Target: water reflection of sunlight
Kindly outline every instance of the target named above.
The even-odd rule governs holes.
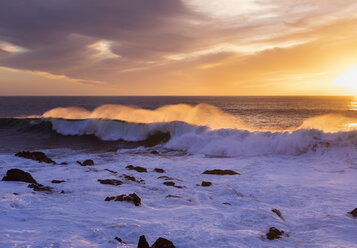
[[[350,110],[354,110],[357,111],[357,97],[353,97],[355,98],[352,98],[349,108]]]

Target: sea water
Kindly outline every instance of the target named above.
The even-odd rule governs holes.
[[[160,236],[169,239],[178,247],[356,247],[356,219],[346,213],[357,207],[357,103],[353,97],[0,97],[0,176],[3,177],[8,169],[18,168],[28,172],[40,183],[53,188],[53,193],[34,192],[23,182],[0,182],[0,247],[136,247],[139,236],[145,235],[151,244]],[[58,163],[57,165],[40,163],[16,157],[15,153],[22,150],[42,151]],[[142,199],[142,206],[136,207],[129,203],[104,201],[105,197],[136,192]],[[268,241],[264,235],[273,225],[288,234],[278,240]],[[241,174],[222,176],[201,174],[207,169],[231,169]],[[121,186],[101,185],[97,179],[116,179],[125,182]],[[147,168],[147,173],[131,172],[124,167],[130,164]],[[75,162],[93,158],[95,166],[82,167]],[[126,182],[123,174],[142,179],[145,183]],[[283,213],[284,221],[271,211],[274,207]],[[211,187],[201,187],[201,181],[212,181]],[[165,186],[165,179],[174,182],[177,187]],[[164,175],[154,172],[155,167],[165,169]],[[128,244],[119,244],[114,237],[119,237]],[[52,184],[51,180],[65,180],[60,184]],[[64,161],[68,165],[58,165]]]

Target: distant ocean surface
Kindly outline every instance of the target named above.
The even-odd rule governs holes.
[[[339,114],[353,117],[357,117],[357,99],[350,97],[312,97],[308,96],[304,97],[246,97],[242,96],[232,97],[164,97],[122,97],[117,97],[0,97],[0,118],[8,118],[41,115],[50,110],[59,107],[79,107],[91,110],[103,105],[110,104],[132,106],[152,110],[167,105],[185,104],[194,105],[205,103],[216,107],[226,112],[239,117],[250,126],[257,127],[263,127],[287,129],[301,125],[305,119],[312,117],[329,114]]]

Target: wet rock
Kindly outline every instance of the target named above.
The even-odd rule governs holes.
[[[281,210],[275,209],[270,210],[274,213],[284,221],[285,221],[285,219],[282,215],[280,211]]]
[[[117,174],[117,172],[109,169],[104,169],[107,171],[113,174]]]
[[[154,150],[150,152],[151,154],[156,155],[160,155],[158,154],[160,153],[155,150]]]
[[[213,170],[207,170],[202,173],[203,174],[218,175],[240,175],[240,174],[232,170],[227,170],[215,169]]]
[[[118,196],[113,196],[107,197],[106,196],[105,201],[113,201],[111,200],[118,201],[122,201],[133,202],[135,206],[140,206],[141,204],[141,198],[137,195],[134,193],[127,195],[123,194]]]
[[[347,213],[350,214],[354,217],[357,217],[357,208],[356,208],[350,212]]]
[[[90,159],[86,160],[82,162],[78,161],[76,162],[82,166],[90,166],[94,165],[94,161]]]
[[[170,182],[163,182],[164,185],[169,186],[175,186],[175,182],[168,181]]]
[[[32,188],[35,191],[41,191],[52,192],[52,188],[47,186],[43,186],[42,184],[32,183],[33,184],[29,184],[28,187],[28,188]]]
[[[24,158],[29,159],[31,159],[40,162],[56,164],[56,162],[55,162],[49,158],[42,152],[35,152],[23,151],[15,154],[15,156]]]
[[[158,179],[173,180],[180,181],[181,182],[183,181],[179,179],[166,176],[161,176],[159,177],[158,178]]]
[[[55,184],[59,184],[65,182],[65,180],[52,180],[51,183]]]
[[[23,171],[19,169],[11,169],[7,171],[6,176],[5,175],[2,179],[2,181],[18,181],[30,183],[34,183],[37,184],[36,180],[32,177],[30,173]]]
[[[159,237],[151,247],[152,248],[175,248],[174,244],[171,241],[161,237],[160,238]]]
[[[171,186],[176,188],[180,188],[180,189],[184,187],[182,186],[175,185],[175,182],[168,181],[170,182],[163,182],[163,184],[167,186]]]
[[[177,195],[167,195],[166,198],[183,198],[181,196]]]
[[[156,168],[155,167],[154,172],[161,173],[165,173],[165,170],[160,168]]]
[[[279,239],[281,238],[281,235],[285,234],[283,233],[285,232],[274,227],[272,227],[268,230],[270,231],[266,234],[266,238],[270,240]]]
[[[204,187],[208,187],[212,185],[212,183],[207,181],[202,181],[201,186]]]
[[[122,244],[126,244],[121,238],[117,237],[113,238],[120,243]]]
[[[105,184],[118,186],[123,184],[123,182],[119,180],[113,179],[98,179],[98,182],[102,183],[100,184]]]
[[[138,183],[144,183],[146,182],[142,179],[138,180],[133,176],[128,175],[124,174],[120,176],[123,177],[128,180]]]
[[[144,146],[148,147],[152,147],[162,143],[165,143],[169,141],[171,137],[170,133],[168,132],[164,132],[158,131],[153,134],[151,134],[146,138],[144,142]]]
[[[137,247],[138,248],[150,248],[150,247],[144,235],[142,235],[141,237],[140,235],[139,241]]]
[[[130,165],[126,166],[126,169],[130,170],[134,170],[141,173],[145,172],[146,174],[147,170],[147,169],[143,167],[137,166]]]

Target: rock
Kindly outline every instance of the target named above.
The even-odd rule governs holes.
[[[160,237],[160,239],[159,237],[151,247],[152,248],[175,248],[174,244],[169,240]]]
[[[356,208],[350,212],[347,213],[350,214],[354,217],[357,217],[357,208]]]
[[[128,165],[127,167],[126,165],[126,169],[130,170],[134,170],[141,173],[145,172],[146,174],[147,170],[148,169],[138,166]]]
[[[171,186],[177,188],[181,188],[179,189],[183,188],[183,186],[179,186],[175,185],[175,182],[174,182],[168,181],[170,182],[163,182],[163,184],[167,186]]]
[[[59,184],[65,182],[65,180],[52,180],[51,183],[55,184]]]
[[[59,193],[64,194],[65,194],[65,191],[63,190]]]
[[[181,182],[183,181],[179,179],[166,176],[161,176],[159,177],[158,178],[158,179],[173,180],[180,181]]]
[[[155,168],[154,171],[154,172],[161,173],[165,173],[165,170],[159,168]]]
[[[135,206],[140,206],[141,204],[141,198],[137,195],[134,193],[127,195],[123,194],[118,196],[113,196],[107,197],[106,196],[105,201],[113,201],[111,200],[118,201],[122,201],[133,202]]]
[[[285,219],[282,215],[280,211],[281,210],[275,209],[270,210],[273,212],[284,221],[285,221]]]
[[[23,151],[15,154],[15,156],[24,158],[29,159],[36,160],[34,161],[49,163],[56,164],[56,162],[55,162],[49,158],[42,152],[35,152]]]
[[[168,142],[170,140],[171,136],[169,132],[164,132],[158,131],[153,134],[151,134],[146,138],[144,142],[143,142],[146,147],[151,147],[155,146],[159,144]]]
[[[219,169],[215,169],[213,170],[207,170],[202,173],[203,174],[219,175],[240,175],[240,174],[234,171],[230,170],[223,170]]]
[[[169,186],[175,186],[175,183],[170,181],[168,182],[163,182],[164,185]]]
[[[52,188],[47,186],[44,186],[40,184],[31,183],[33,184],[29,184],[28,187],[33,189],[35,191],[41,191],[52,192]]]
[[[167,195],[166,198],[183,198],[181,196],[177,195]]]
[[[76,162],[82,166],[90,166],[94,165],[94,161],[90,159],[86,160],[82,162],[78,161]]]
[[[117,174],[117,172],[112,170],[106,169],[105,170],[113,174]]]
[[[272,227],[268,230],[270,231],[266,234],[266,238],[270,240],[279,239],[282,237],[280,236],[284,234],[284,231],[280,231],[280,230],[274,227]]]
[[[140,235],[139,241],[137,247],[138,248],[150,248],[150,247],[144,235],[142,235],[141,237]]]
[[[138,180],[133,176],[128,175],[124,174],[120,176],[123,177],[128,180],[138,183],[144,183],[146,182],[142,179]]]
[[[67,162],[63,162],[59,165],[68,165],[68,163]]]
[[[122,244],[126,244],[121,238],[117,237],[113,238],[118,241],[118,242]]]
[[[2,181],[19,181],[24,182],[37,184],[37,181],[32,177],[30,173],[23,171],[19,169],[11,169],[7,171],[6,176],[2,178]]]
[[[150,152],[151,154],[156,155],[160,155],[158,154],[160,153],[155,150],[154,150]]]
[[[228,202],[223,202],[225,203],[221,203],[225,205],[231,205],[229,206],[233,205]]]
[[[207,181],[202,181],[201,186],[204,187],[208,187],[212,185],[212,183]]]
[[[123,182],[119,180],[113,179],[98,179],[98,182],[102,183],[100,184],[105,184],[118,186],[123,184]]]

